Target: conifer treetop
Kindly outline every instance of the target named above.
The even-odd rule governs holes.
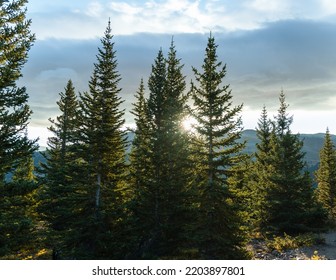
[[[286,102],[286,98],[283,90],[281,90],[279,98],[280,103],[280,107],[279,107],[277,116],[275,116],[276,126],[278,135],[282,136],[286,134],[287,133],[291,133],[290,128],[291,123],[292,125],[293,120],[293,116],[289,116],[288,112],[287,114],[287,109],[289,106]]]

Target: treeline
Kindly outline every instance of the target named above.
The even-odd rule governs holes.
[[[264,106],[257,128],[258,140],[257,151],[253,156],[243,153],[245,143],[240,142],[242,131],[241,111],[243,105],[234,106],[229,85],[225,85],[226,65],[218,59],[216,42],[212,34],[208,39],[201,69],[193,68],[194,80],[188,87],[173,39],[166,57],[161,48],[154,60],[148,80],[141,79],[132,110],[136,125],[133,143],[128,143],[124,116],[122,90],[119,86],[120,77],[110,22],[101,41],[87,92],[77,94],[73,82],[69,80],[57,103],[60,113],[58,117],[50,120],[49,130],[53,133],[45,153],[46,163],[34,171],[32,153],[38,148],[35,141],[27,140],[26,129],[31,113],[25,88],[18,88],[16,84],[34,39],[29,30],[30,21],[25,19],[24,0],[1,3],[1,13],[5,16],[0,26],[6,42],[0,48],[1,73],[0,80],[0,258],[9,259],[249,259],[245,244],[253,237],[324,231],[332,225],[335,218],[336,154],[328,131],[321,155],[321,164],[316,176],[318,187],[314,191],[313,182],[304,162],[303,143],[290,129],[292,117],[288,115],[284,92],[280,93],[278,115],[271,121]],[[183,129],[183,121],[189,118],[195,120],[192,130]],[[14,174],[10,181],[5,179],[9,171]]]

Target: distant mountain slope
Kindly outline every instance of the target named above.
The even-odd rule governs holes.
[[[319,161],[319,152],[323,145],[324,141],[325,134],[321,133],[316,134],[300,134],[300,137],[304,142],[303,150],[306,154],[305,158],[307,162],[309,167],[315,169]],[[244,130],[242,134],[242,141],[246,140],[247,144],[244,152],[251,154],[256,151],[256,144],[258,141],[255,130]],[[39,161],[44,161],[44,159],[38,151],[34,156],[35,164],[38,164]],[[130,142],[134,139],[134,133],[130,132],[126,134]],[[336,144],[336,136],[332,134],[332,139]],[[130,145],[128,149],[130,152]]]
[[[306,154],[305,159],[307,162],[308,166],[316,166],[319,162],[319,152],[323,145],[324,141],[325,134],[321,133],[316,134],[299,134],[300,139],[304,142],[303,150]],[[250,154],[256,152],[256,144],[258,141],[255,130],[245,130],[242,135],[242,139],[247,141],[247,145],[245,151]],[[332,134],[332,139],[336,144],[336,136]]]

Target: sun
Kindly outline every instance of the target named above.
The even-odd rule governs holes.
[[[182,128],[187,131],[195,131],[195,126],[197,123],[196,119],[190,116],[186,116],[182,121]]]

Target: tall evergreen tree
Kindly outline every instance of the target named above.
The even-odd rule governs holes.
[[[149,190],[145,202],[150,203],[145,210],[149,211],[145,217],[145,219],[151,218],[144,225],[144,236],[141,244],[141,251],[144,258],[154,258],[163,253],[159,252],[162,239],[162,232],[161,225],[163,221],[162,212],[162,207],[164,203],[164,185],[162,184],[163,172],[163,166],[166,159],[164,155],[165,150],[162,144],[165,140],[163,139],[164,135],[164,117],[166,102],[166,97],[165,93],[167,72],[165,60],[162,49],[160,49],[152,67],[152,70],[148,82],[149,93],[148,108],[148,112],[150,120],[152,146],[150,151],[152,154],[151,158],[152,172],[149,182]]]
[[[164,198],[162,208],[162,236],[164,243],[162,250],[167,255],[173,257],[182,257],[187,246],[186,224],[190,221],[189,216],[188,207],[190,196],[189,189],[191,175],[190,168],[189,140],[186,131],[183,129],[182,122],[186,114],[186,108],[187,96],[185,92],[186,87],[185,78],[182,71],[184,66],[181,62],[181,59],[177,58],[177,54],[173,39],[166,60],[167,72],[165,94],[165,100],[163,116],[163,130],[158,132],[158,141],[153,143],[159,147],[162,145],[163,150],[161,156],[163,164],[161,167],[162,176],[159,184],[164,187],[163,192]]]
[[[153,167],[150,155],[152,150],[152,134],[148,109],[148,103],[145,97],[145,87],[142,79],[138,90],[135,96],[136,101],[133,105],[133,109],[131,112],[134,116],[135,126],[136,124],[134,139],[132,143],[132,148],[130,156],[130,182],[132,189],[132,196],[130,208],[132,212],[131,218],[129,222],[131,226],[129,235],[132,236],[133,250],[130,251],[128,257],[135,258],[140,258],[147,253],[148,245],[145,239],[148,233],[148,225],[152,220],[152,212],[153,200],[149,198],[151,193],[149,188],[150,180],[153,176]]]
[[[133,188],[134,194],[133,195],[136,200],[141,199],[141,192],[146,190],[146,183],[150,174],[149,174],[151,169],[150,164],[149,155],[151,144],[150,131],[150,127],[148,113],[147,101],[145,97],[145,88],[144,83],[142,78],[140,84],[138,91],[135,96],[137,102],[133,104],[133,110],[130,112],[134,115],[134,119],[136,127],[134,139],[132,145],[132,150],[130,155],[131,165],[131,172]]]
[[[78,218],[74,215],[76,207],[76,192],[77,188],[76,163],[77,159],[76,152],[78,142],[79,124],[79,104],[72,81],[69,80],[63,92],[60,93],[60,99],[57,103],[61,114],[54,119],[48,119],[52,123],[48,130],[54,135],[48,138],[48,148],[44,154],[46,162],[43,166],[41,181],[44,183],[39,195],[40,203],[39,209],[41,213],[41,218],[49,224],[50,229],[48,241],[53,252],[55,258],[65,258],[71,256],[71,249],[66,244],[66,240],[72,232],[74,221]]]
[[[313,199],[313,193],[312,184],[308,172],[304,171],[306,165],[304,159],[304,154],[302,151],[303,144],[298,135],[293,135],[290,128],[293,118],[287,114],[288,105],[285,100],[285,96],[282,90],[279,97],[280,105],[277,116],[275,118],[275,132],[271,138],[272,147],[271,152],[271,161],[273,171],[270,175],[270,179],[273,185],[267,195],[269,220],[267,225],[269,231],[277,233],[295,233],[309,231],[319,227],[317,220],[317,216],[321,214],[315,206]]]
[[[274,128],[272,123],[268,116],[267,111],[264,105],[261,116],[258,122],[258,126],[256,130],[256,134],[259,141],[256,145],[255,162],[253,166],[253,171],[254,175],[250,182],[252,186],[253,202],[251,209],[254,222],[254,231],[259,231],[266,227],[268,222],[268,214],[267,209],[268,203],[266,198],[268,191],[272,186],[272,183],[269,175],[273,173],[273,167],[270,160],[271,156],[272,145],[272,136],[274,132]]]
[[[324,144],[320,152],[320,162],[318,170],[316,172],[316,180],[318,185],[316,191],[317,200],[319,201],[327,212],[330,220],[335,221],[336,215],[336,154],[335,147],[332,141],[330,134],[329,129],[327,129],[325,136]]]
[[[197,176],[195,180],[198,191],[198,201],[199,205],[195,235],[198,250],[201,258],[216,259],[235,259],[244,257],[242,246],[243,239],[238,215],[234,209],[232,193],[228,186],[228,178],[232,175],[233,167],[242,162],[243,158],[241,153],[245,143],[237,142],[241,137],[242,128],[240,114],[243,105],[232,106],[232,95],[229,85],[221,85],[226,74],[226,65],[222,66],[222,62],[218,62],[217,49],[214,37],[210,36],[208,40],[204,61],[201,73],[193,67],[194,74],[199,86],[192,84],[191,92],[194,103],[193,116],[197,121],[195,129],[199,136],[195,144],[198,152],[196,164],[199,168]]]
[[[97,61],[94,65],[94,69],[93,74],[89,83],[90,88],[90,92],[81,95],[81,108],[83,112],[83,119],[81,131],[81,137],[83,145],[83,150],[82,157],[87,164],[86,168],[88,176],[87,181],[87,190],[88,198],[91,202],[88,211],[88,215],[92,218],[92,222],[86,225],[91,228],[86,228],[86,240],[82,241],[87,245],[87,251],[92,253],[94,257],[105,258],[112,258],[117,257],[118,251],[122,246],[116,242],[122,237],[116,235],[121,231],[118,230],[123,210],[123,201],[126,197],[125,178],[126,167],[125,162],[126,136],[123,126],[125,122],[124,117],[124,111],[120,107],[123,102],[120,96],[121,88],[119,89],[120,75],[117,69],[116,51],[114,49],[113,37],[109,20],[104,37],[101,39],[102,47],[98,49]]]
[[[135,108],[137,125],[136,138],[134,144],[135,149],[143,154],[134,159],[134,164],[146,166],[146,173],[142,177],[142,183],[137,191],[137,202],[136,215],[140,228],[140,236],[138,254],[140,258],[181,257],[186,238],[185,227],[187,216],[186,202],[188,183],[190,177],[188,167],[188,141],[185,133],[182,129],[181,123],[186,110],[185,79],[182,73],[183,66],[177,57],[173,40],[166,60],[161,49],[152,67],[148,85],[150,93],[148,101],[141,102],[140,95]],[[141,118],[139,111],[140,107],[142,114]],[[146,109],[142,104],[146,104]],[[147,122],[149,126],[143,123]]]
[[[273,130],[272,122],[271,121],[268,117],[268,115],[266,107],[264,105],[261,116],[258,122],[258,126],[256,132],[257,137],[259,141],[260,142],[256,144],[257,152],[255,155],[257,159],[261,164],[265,164],[267,163],[267,159],[271,150],[271,137]]]
[[[32,194],[36,189],[36,185],[28,180],[25,175],[29,176],[29,170],[24,171],[23,165],[32,157],[32,153],[37,149],[36,140],[29,140],[27,136],[27,127],[32,112],[28,104],[28,94],[25,87],[17,87],[17,81],[22,75],[22,69],[27,60],[29,51],[35,39],[34,35],[30,31],[31,20],[26,20],[26,0],[16,0],[12,1],[0,1],[0,34],[1,39],[0,48],[0,206],[1,210],[0,217],[0,258],[25,258],[30,252],[33,237],[32,232],[35,226],[34,221],[30,214],[34,205]],[[10,182],[6,179],[6,173],[15,171],[14,181]]]
[[[20,159],[30,157],[33,151],[37,149],[35,142],[28,139],[26,134],[28,122],[32,112],[28,105],[28,95],[25,87],[17,87],[17,81],[22,75],[21,70],[27,60],[29,50],[33,43],[35,38],[30,31],[31,20],[26,20],[26,8],[24,7],[27,2],[26,0],[18,0],[16,1],[0,1],[0,26],[1,34],[0,57],[0,180],[3,182],[6,173],[8,172],[20,162]]]

